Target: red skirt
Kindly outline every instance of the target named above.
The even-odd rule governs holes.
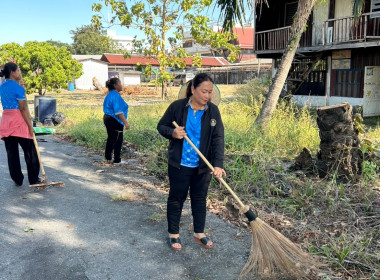
[[[11,109],[9,110],[4,110],[2,116],[2,118],[0,124],[0,138],[2,139],[5,137],[12,136],[25,138],[30,139],[32,139],[32,135],[31,137],[28,126],[23,117],[19,109]]]

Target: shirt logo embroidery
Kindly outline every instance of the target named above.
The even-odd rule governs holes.
[[[215,119],[211,119],[210,124],[212,127],[216,126],[216,122],[217,123]]]

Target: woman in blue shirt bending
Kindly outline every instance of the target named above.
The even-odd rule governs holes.
[[[108,164],[112,163],[112,151],[114,154],[114,158],[113,163],[117,164],[122,162],[120,157],[122,144],[123,140],[123,129],[131,129],[127,121],[128,113],[128,104],[124,101],[119,92],[123,90],[121,82],[118,78],[112,78],[106,82],[106,87],[108,88],[109,92],[104,100],[103,106],[104,118],[103,116],[104,123],[106,127],[108,136],[105,149],[105,159]]]

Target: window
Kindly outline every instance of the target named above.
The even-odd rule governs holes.
[[[284,21],[285,26],[291,26],[293,22],[293,19],[297,11],[298,7],[298,2],[292,2],[290,3],[285,3],[285,16]]]
[[[188,48],[193,46],[193,45],[192,41],[188,41],[188,42],[183,43],[183,48]]]

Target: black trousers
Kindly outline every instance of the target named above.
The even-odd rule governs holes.
[[[38,156],[32,139],[28,139],[19,137],[10,136],[3,138],[7,154],[8,164],[10,175],[13,181],[18,185],[22,185],[24,177],[21,168],[19,152],[18,144],[23,150],[24,154],[24,158],[26,163],[29,183],[32,184],[38,183],[40,166],[38,159]]]
[[[196,233],[203,233],[204,231],[206,216],[206,198],[211,178],[211,174],[207,172],[198,175],[198,168],[190,168],[182,166],[178,169],[169,165],[168,170],[170,185],[169,198],[168,196],[167,207],[168,231],[171,234],[179,234],[179,229],[180,221],[183,205],[187,197],[190,188],[190,194],[194,231]]]
[[[106,127],[107,131],[108,138],[107,138],[105,150],[105,156],[106,160],[112,160],[112,151],[114,154],[114,163],[119,163],[121,160],[121,149],[123,141],[123,132],[124,126],[117,121],[116,119],[111,116],[105,114],[103,118],[104,123]]]

